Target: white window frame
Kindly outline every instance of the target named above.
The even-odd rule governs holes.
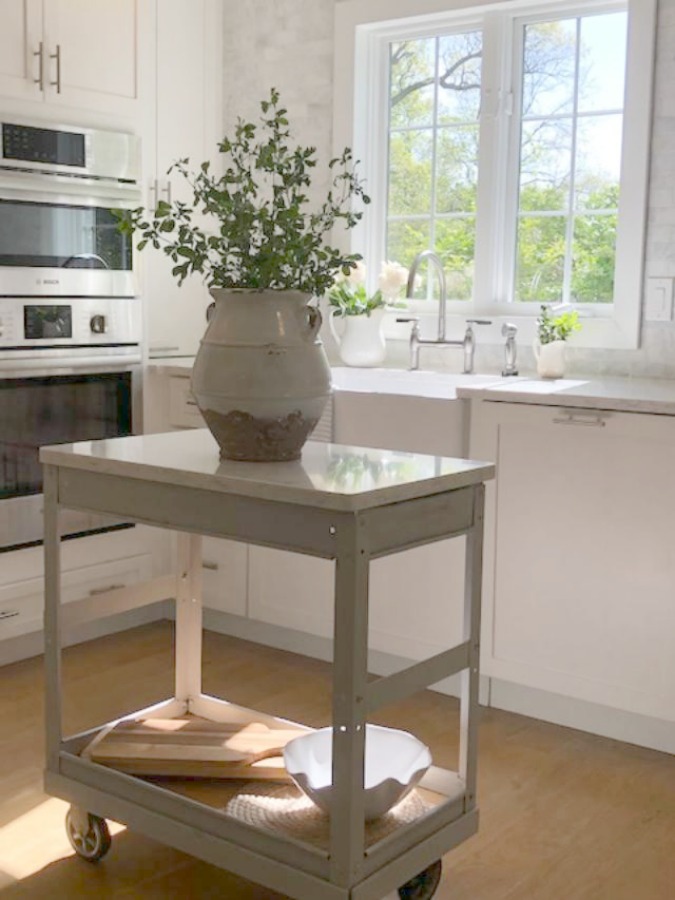
[[[334,108],[333,137],[336,154],[346,145],[353,148],[372,203],[359,226],[343,236],[344,247],[361,253],[372,270],[383,257],[386,208],[387,151],[388,107],[388,46],[390,41],[475,28],[483,29],[483,81],[478,193],[478,209],[492,208],[495,213],[478,219],[474,301],[448,302],[448,332],[460,333],[466,316],[492,318],[493,327],[481,331],[481,341],[499,343],[502,322],[516,320],[522,340],[534,340],[538,303],[505,302],[504,285],[510,284],[512,263],[506,250],[513,245],[518,197],[516,184],[506,182],[507,167],[490,158],[508,145],[510,173],[516,172],[513,156],[518,150],[519,124],[513,89],[518,42],[512,35],[539,16],[572,16],[627,7],[629,16],[624,125],[614,304],[578,304],[584,327],[573,337],[576,346],[611,348],[635,348],[639,346],[644,274],[657,0],[560,0],[497,0],[487,4],[478,0],[340,0],[335,7]],[[421,305],[422,333],[433,336],[437,311],[427,311]],[[410,327],[393,324],[393,317],[387,328],[387,336],[405,338]],[[368,272],[373,280],[378,272]]]

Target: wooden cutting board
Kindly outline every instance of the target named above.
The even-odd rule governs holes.
[[[215,722],[197,717],[186,718],[126,720],[100,732],[82,752],[83,757],[126,773],[142,776],[216,778],[291,781],[285,769],[282,756],[283,748],[291,739],[307,733],[306,729],[290,725],[275,729],[255,720],[245,724]]]

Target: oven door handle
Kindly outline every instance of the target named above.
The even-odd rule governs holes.
[[[47,350],[23,356],[21,351],[7,351],[0,356],[0,377],[22,377],[26,371],[37,376],[69,373],[75,371],[95,372],[129,370],[138,367],[142,362],[142,354],[140,349],[128,354],[102,354],[77,356],[74,349],[66,347],[56,350]]]
[[[37,173],[11,172],[6,168],[0,172],[0,198],[5,200],[70,205],[99,206],[105,208],[113,206],[126,209],[132,209],[142,205],[142,195],[138,186],[114,182],[92,181],[85,178],[67,181],[63,175],[56,179],[53,175]]]
[[[110,268],[104,259],[97,254],[93,253],[83,253],[79,254],[74,254],[64,261],[61,266],[63,268],[98,268],[91,266],[76,266],[70,264],[79,261],[95,261],[101,263],[100,267],[109,270]]]

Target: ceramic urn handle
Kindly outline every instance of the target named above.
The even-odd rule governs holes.
[[[307,315],[308,335],[313,338],[317,336],[322,323],[322,314],[318,307],[312,306],[307,306],[306,309]]]

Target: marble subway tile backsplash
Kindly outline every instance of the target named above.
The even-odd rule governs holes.
[[[333,19],[335,0],[240,0],[236,3],[228,3],[225,12],[224,61],[224,132],[231,130],[238,117],[256,119],[259,114],[259,101],[268,95],[271,87],[276,88],[289,111],[295,138],[303,145],[316,147],[320,162],[313,180],[313,191],[316,198],[322,200],[329,185],[324,164],[331,156],[332,123]]]

